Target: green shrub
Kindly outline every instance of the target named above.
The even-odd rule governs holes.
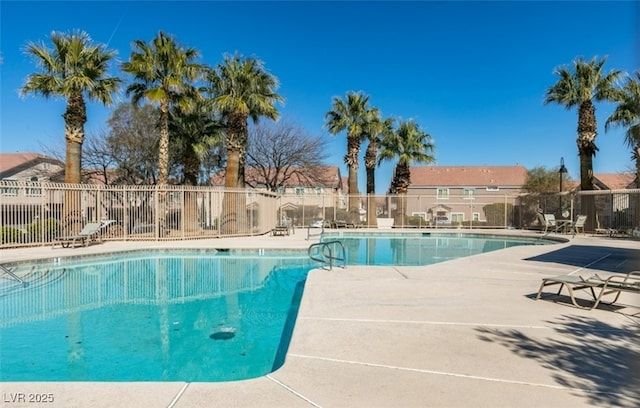
[[[2,244],[7,243],[23,243],[26,237],[23,231],[19,229],[7,226],[0,227],[1,241]]]
[[[27,226],[27,233],[31,242],[49,242],[59,235],[60,227],[60,223],[57,219],[50,218],[43,221],[39,220]]]
[[[417,216],[408,216],[406,220],[407,225],[411,226],[422,227],[426,227],[429,223],[422,218],[423,217]]]

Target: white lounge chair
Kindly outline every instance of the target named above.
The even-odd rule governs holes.
[[[77,244],[81,244],[82,246],[86,246],[88,242],[92,240],[96,240],[99,236],[99,230],[102,223],[87,223],[83,228],[77,235],[69,236],[65,236],[56,238],[53,243],[54,248],[56,244],[60,244],[64,248],[68,248],[71,246],[75,248]]]
[[[614,300],[605,303],[612,306],[619,298],[622,292],[640,294],[640,271],[634,271],[627,274],[616,274],[605,278],[596,274],[587,278],[574,275],[561,275],[552,277],[544,278],[537,294],[536,299],[540,299],[543,289],[548,286],[561,285],[556,295],[559,295],[563,287],[567,287],[572,304],[579,308],[591,310],[597,307],[603,300],[604,296],[615,294]],[[582,306],[577,302],[574,291],[588,289],[592,295],[594,303],[590,306]]]

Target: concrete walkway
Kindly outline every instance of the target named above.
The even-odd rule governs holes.
[[[589,312],[569,305],[566,297],[549,294],[539,301],[534,300],[542,277],[570,273],[582,275],[640,270],[640,241],[580,236],[565,243],[543,246],[520,246],[429,266],[411,267],[349,267],[345,269],[313,270],[309,275],[285,363],[279,370],[259,379],[221,383],[0,383],[3,407],[47,406],[52,407],[368,407],[529,407],[552,406],[581,407],[640,407],[640,296],[624,293],[615,307],[603,305]],[[149,247],[230,248],[305,248],[316,240],[306,241],[306,231],[300,230],[294,235],[282,237],[260,237],[165,243],[109,243],[74,249],[31,248],[1,251],[2,262]],[[55,400],[51,403],[21,403],[10,399],[50,393]]]

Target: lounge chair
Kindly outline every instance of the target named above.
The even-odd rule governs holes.
[[[293,224],[290,219],[285,219],[283,218],[282,222],[278,223],[271,231],[271,235],[274,236],[278,236],[290,235],[290,233],[294,231],[293,228]]]
[[[290,227],[287,225],[283,225],[281,224],[274,227],[271,232],[272,236],[280,236],[289,235],[290,233]]]
[[[78,243],[83,246],[86,246],[89,241],[97,239],[99,236],[99,232],[101,223],[87,223],[83,228],[77,235],[69,236],[65,236],[56,238],[53,242],[53,248],[56,244],[60,244],[64,248],[69,248],[71,245],[74,249]]]
[[[615,303],[623,292],[640,294],[640,271],[635,271],[624,275],[618,274],[604,278],[596,274],[587,278],[573,275],[561,275],[552,277],[544,278],[537,294],[536,299],[540,299],[543,289],[548,286],[560,285],[557,295],[561,293],[563,287],[567,288],[573,305],[579,308],[591,310],[597,307],[603,300],[604,296],[615,294],[614,300],[605,303],[611,305]],[[590,306],[582,306],[577,302],[574,291],[588,289],[593,297],[593,304]]]

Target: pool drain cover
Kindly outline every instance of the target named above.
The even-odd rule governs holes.
[[[235,330],[232,328],[224,328],[210,335],[209,337],[214,340],[228,340],[234,337],[235,335]]]

